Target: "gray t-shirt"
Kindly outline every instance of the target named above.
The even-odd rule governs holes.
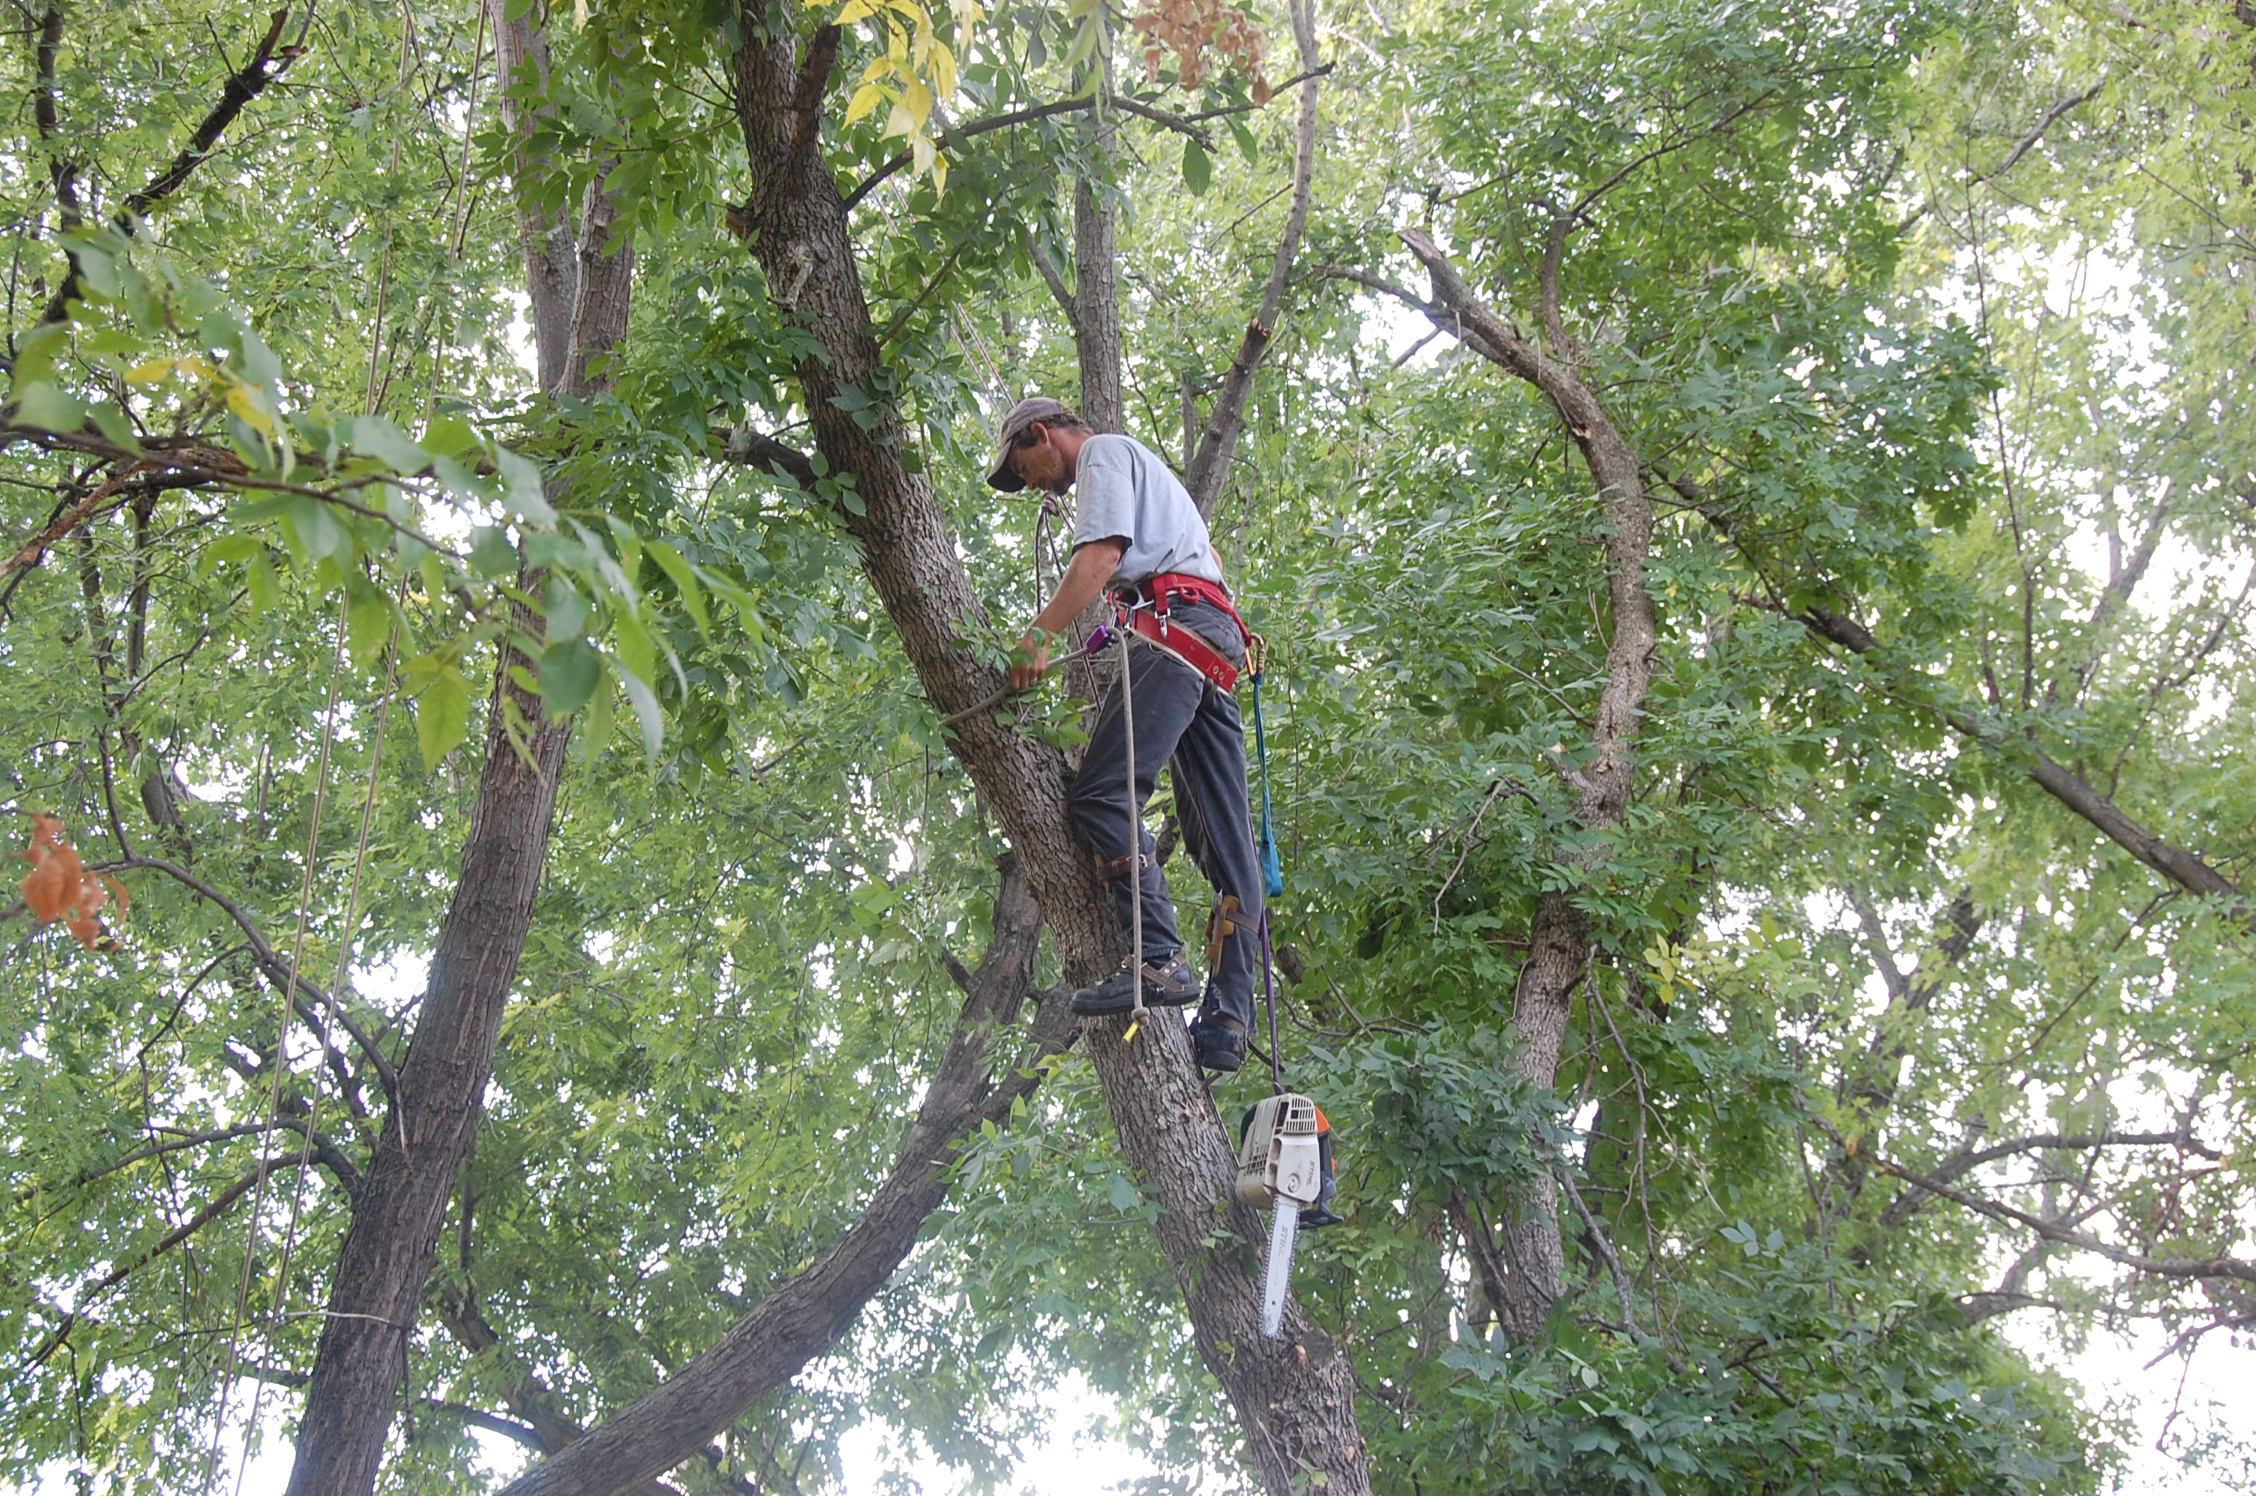
[[[1137,582],[1162,573],[1184,573],[1221,584],[1225,581],[1205,524],[1185,488],[1155,453],[1132,437],[1110,434],[1091,435],[1079,451],[1074,486],[1077,501],[1073,545],[1117,538],[1128,542],[1112,582]]]

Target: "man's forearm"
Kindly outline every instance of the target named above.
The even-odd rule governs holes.
[[[1050,634],[1062,633],[1099,596],[1117,568],[1123,548],[1109,542],[1094,542],[1075,549],[1053,597],[1032,622],[1031,627]]]

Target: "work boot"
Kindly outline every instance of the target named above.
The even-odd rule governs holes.
[[[1189,1026],[1196,1062],[1200,1068],[1220,1072],[1234,1072],[1242,1068],[1247,1052],[1247,1037],[1244,1028],[1235,1021],[1217,1014],[1202,1014]]]
[[[1200,983],[1195,973],[1179,953],[1162,963],[1145,963],[1142,976],[1144,1002],[1147,1007],[1180,1007],[1195,1002],[1200,996]],[[1071,1012],[1084,1017],[1126,1013],[1135,1009],[1135,979],[1125,962],[1121,969],[1097,984],[1076,991],[1070,999]]]

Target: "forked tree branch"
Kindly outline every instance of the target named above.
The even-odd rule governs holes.
[[[256,1168],[231,1183],[181,1225],[150,1246],[128,1258],[77,1295],[72,1307],[32,1354],[19,1364],[19,1370],[43,1365],[64,1342],[89,1307],[124,1282],[132,1274],[184,1242],[225,1211],[276,1169],[298,1165],[303,1161],[296,1156],[281,1155],[261,1160]]]
[[[137,220],[180,188],[213,151],[223,133],[247,105],[255,99],[305,51],[303,45],[278,46],[290,15],[287,8],[270,12],[268,29],[248,62],[226,79],[219,97],[165,169],[126,198],[113,218],[120,232],[133,235]],[[39,319],[44,323],[60,322],[66,316],[68,303],[78,292],[83,279],[75,255],[61,285],[51,298]]]
[[[2032,744],[2009,737],[2002,727],[1983,721],[1962,709],[1938,703],[1935,708],[1944,721],[1964,736],[2027,759],[2029,777],[2062,804],[2154,870],[2190,892],[2223,900],[2234,922],[2256,931],[2256,909],[2242,889],[2203,859],[2152,834],[2080,776]],[[1859,622],[1821,607],[1812,607],[1799,613],[1787,613],[1813,634],[1863,656],[1882,655],[1882,644]]]
[[[377,1042],[328,991],[302,976],[268,943],[249,912],[194,873],[166,859],[138,855],[95,867],[98,872],[145,870],[161,872],[221,909],[243,932],[249,942],[254,959],[270,979],[290,990],[301,1015],[316,1016],[309,1004],[318,1004],[318,1016],[326,1016],[343,1028],[372,1067],[387,1097],[397,1104],[397,1074]]]
[[[1874,1171],[1899,1179],[1919,1190],[1989,1218],[2022,1226],[2043,1240],[2090,1253],[2123,1266],[2159,1277],[2182,1280],[2221,1279],[2256,1285],[2256,1265],[2226,1256],[2206,1259],[2160,1258],[2128,1249],[2005,1204],[1971,1194],[1875,1154],[1870,1161]]]

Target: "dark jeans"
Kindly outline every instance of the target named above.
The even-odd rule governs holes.
[[[1164,876],[1156,864],[1153,838],[1140,821],[1162,765],[1170,762],[1184,844],[1219,899],[1236,896],[1235,931],[1222,945],[1203,1005],[1251,1028],[1264,886],[1252,835],[1242,723],[1236,701],[1180,660],[1133,637],[1128,650],[1135,742],[1135,817],[1127,810],[1127,758],[1121,690],[1117,675],[1102,704],[1083,762],[1069,789],[1070,808],[1079,835],[1103,864],[1128,855],[1132,818],[1145,862],[1133,890],[1126,875],[1107,880],[1125,945],[1131,933],[1131,898],[1141,897],[1144,959],[1159,966],[1184,948]],[[1244,643],[1229,615],[1209,603],[1177,602],[1171,614],[1172,626],[1191,628],[1233,663],[1242,667]]]

